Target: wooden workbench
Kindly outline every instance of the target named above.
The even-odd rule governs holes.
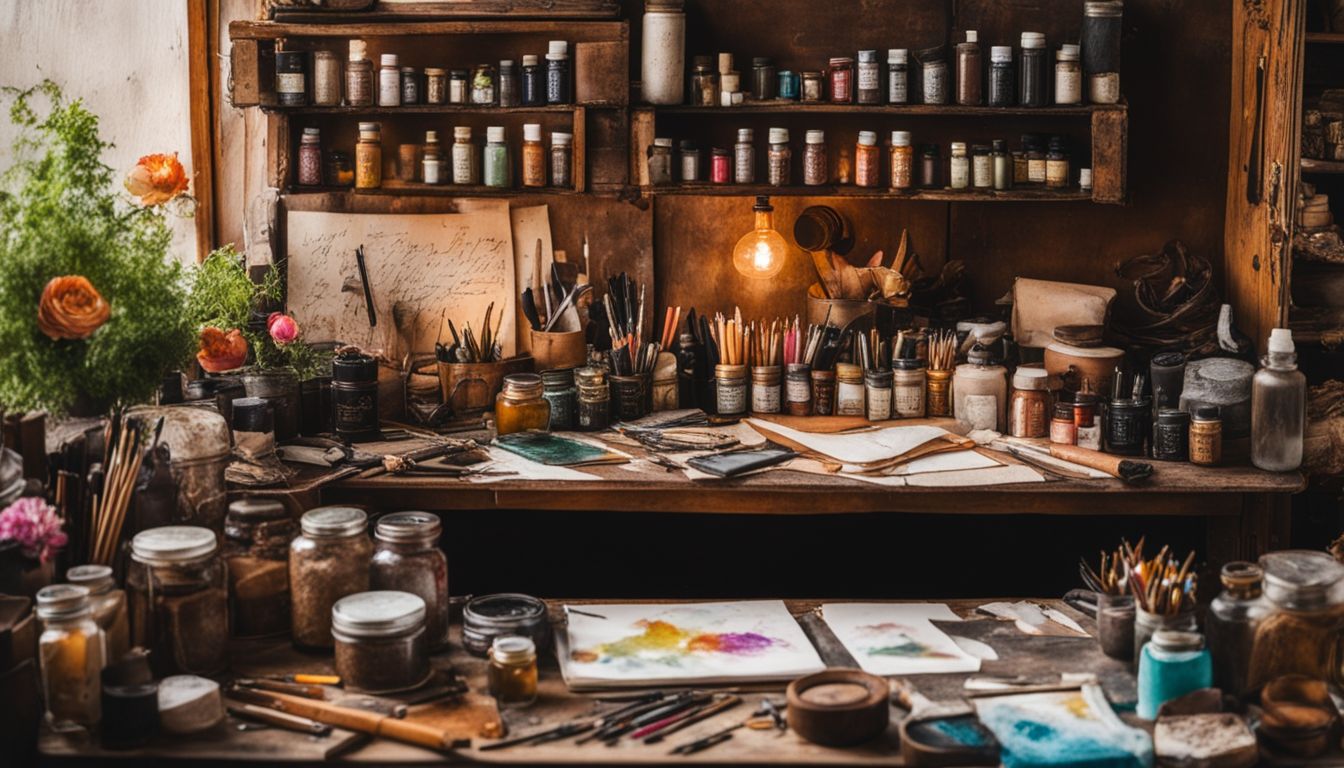
[[[856,749],[833,749],[810,744],[791,732],[740,730],[731,741],[689,757],[671,757],[668,752],[673,746],[697,739],[746,718],[764,697],[783,702],[783,684],[751,688],[755,693],[742,692],[743,705],[670,736],[664,744],[651,746],[625,739],[610,748],[596,742],[577,746],[572,739],[539,746],[520,746],[492,752],[468,748],[447,755],[379,739],[345,756],[347,760],[378,765],[477,762],[511,765],[621,765],[678,764],[902,766],[896,722],[901,712],[894,711],[893,723],[884,736]],[[39,747],[46,764],[82,765],[95,758],[135,761],[184,759],[295,764],[313,761],[316,738],[277,731],[238,732],[232,719],[220,732],[203,737],[174,739],[162,736],[147,748],[113,753],[59,734],[44,732]],[[988,626],[994,635],[987,641],[1002,658],[982,663],[981,674],[1010,676],[1089,672],[1097,675],[1111,700],[1122,707],[1133,702],[1133,679],[1126,664],[1103,657],[1091,638],[1041,638],[1024,636],[1009,622],[988,619],[974,611],[984,600],[949,601],[954,611],[982,629]],[[560,677],[552,656],[543,662],[538,702],[526,709],[506,711],[505,720],[513,736],[592,715],[611,705],[597,705],[598,694],[570,694]],[[330,671],[331,657],[294,652],[284,640],[236,647],[232,659],[234,676]],[[485,691],[484,661],[464,653],[458,640],[460,627],[455,621],[451,650],[435,658],[438,668],[454,668],[474,693]],[[919,690],[935,700],[958,699],[966,674],[922,675],[910,679]],[[805,631],[815,632],[806,615],[816,611],[821,601],[786,601],[791,612],[801,618]],[[1087,631],[1094,632],[1095,622],[1058,601],[1044,601],[1074,617]],[[411,707],[409,719],[430,719],[434,705]],[[562,622],[561,602],[551,602],[552,623]],[[1035,649],[1029,655],[1021,652],[1022,647]]]

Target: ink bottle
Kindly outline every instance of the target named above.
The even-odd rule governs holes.
[[[1272,608],[1262,595],[1263,570],[1256,564],[1237,561],[1222,566],[1220,579],[1224,589],[1210,604],[1205,620],[1208,643],[1213,662],[1214,685],[1232,696],[1240,696],[1248,690],[1247,683],[1256,630]]]
[[[526,707],[537,699],[538,669],[535,645],[531,638],[515,636],[495,637],[489,653],[488,677],[489,691],[502,707]]]
[[[810,375],[811,379],[812,401],[813,412],[819,416],[826,416],[833,415],[835,411],[837,386],[837,373],[833,370],[812,370]]]
[[[607,428],[610,418],[610,388],[607,382],[605,369],[596,367],[583,367],[574,372],[577,384],[577,419],[578,429],[582,431],[599,431]]]
[[[576,428],[577,420],[578,394],[573,369],[545,370],[541,375],[543,386],[543,397],[550,405],[549,430],[554,431],[568,431]]]
[[[504,435],[531,430],[548,430],[550,420],[550,405],[543,397],[543,383],[541,377],[535,374],[522,373],[505,376],[502,390],[496,399],[495,416],[497,435]]]
[[[884,369],[873,369],[864,372],[864,392],[866,417],[868,421],[885,421],[892,418],[893,371]],[[922,405],[923,386],[921,381],[920,394]]]
[[[810,376],[810,366],[806,364],[787,364],[785,378],[785,399],[787,414],[795,416],[813,416],[812,386]]]

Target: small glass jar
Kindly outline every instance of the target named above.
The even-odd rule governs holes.
[[[878,50],[863,50],[858,52],[858,62],[856,70],[855,87],[856,100],[859,105],[880,105],[883,101],[883,94],[881,86],[881,70],[878,60]]]
[[[824,132],[820,130],[807,130],[805,138],[805,151],[803,159],[803,185],[814,186],[825,185],[829,180],[829,167]]]
[[[680,181],[684,183],[694,183],[700,181],[700,151],[695,142],[688,140],[681,140],[679,147],[679,159]]]
[[[502,60],[499,65],[498,86],[498,99],[500,107],[517,107],[520,103],[520,87],[518,70],[514,60]]]
[[[1077,441],[1077,429],[1074,419],[1074,410],[1071,402],[1059,402],[1055,404],[1050,426],[1049,438],[1051,443],[1063,445],[1075,445]]]
[[[893,382],[893,371],[884,369],[865,370],[864,377],[864,391],[866,415],[867,420],[876,422],[889,420],[892,416]],[[920,393],[922,402],[923,387],[921,382]]]
[[[424,601],[426,642],[431,651],[447,646],[449,635],[449,615],[450,607],[447,559],[439,545],[442,529],[440,517],[426,512],[413,511],[388,514],[378,519],[375,528],[373,553],[370,566],[370,586],[372,590],[411,593]]]
[[[1136,607],[1134,629],[1134,655],[1132,662],[1136,670],[1139,665],[1143,650],[1157,631],[1164,631],[1197,632],[1197,615],[1192,609],[1175,614],[1158,614]]]
[[[747,412],[747,393],[746,366],[741,364],[733,365],[720,364],[715,366],[715,382],[717,413],[724,416],[738,416]]]
[[[1114,594],[1098,593],[1097,598],[1097,634],[1100,647],[1106,656],[1129,663],[1135,656],[1133,645],[1135,638],[1135,597],[1131,594]]]
[[[834,414],[836,401],[837,375],[834,370],[812,370],[810,374],[812,394],[812,407],[814,415],[823,416],[829,416]]]
[[[921,149],[920,178],[920,187],[935,189],[941,187],[941,163],[939,150],[936,144],[924,144]]]
[[[290,630],[291,601],[288,558],[289,547],[297,527],[283,504],[275,500],[243,499],[231,503],[225,520],[223,555],[228,570],[230,605],[233,634],[238,637],[267,637],[287,634]]]
[[[897,418],[923,418],[926,413],[926,395],[928,391],[929,372],[925,369],[923,361],[916,358],[898,358],[893,361],[892,417]]]
[[[1006,148],[1006,142],[1001,139],[993,139],[990,157],[992,169],[993,188],[998,191],[1011,190],[1013,179],[1012,159]]]
[[[1218,406],[1201,406],[1196,408],[1190,422],[1189,439],[1189,459],[1192,464],[1204,466],[1217,466],[1222,461],[1222,424]]]
[[[909,102],[909,80],[908,53],[907,49],[889,49],[888,54],[888,67],[887,98],[889,104],[902,105]]]
[[[67,569],[66,578],[69,583],[87,588],[89,592],[89,603],[93,619],[103,632],[106,642],[106,659],[109,664],[119,661],[129,649],[129,619],[126,592],[118,588],[111,567],[103,565],[82,565]]]
[[[652,410],[652,390],[651,373],[609,376],[610,386],[612,390],[612,401],[611,418],[617,421],[628,422],[648,415]]]
[[[787,186],[791,183],[791,154],[788,129],[782,128],[769,128],[769,147],[767,159],[768,179],[769,185],[778,187]]]
[[[487,671],[489,691],[501,707],[525,707],[536,701],[538,682],[538,669],[536,648],[532,639],[518,636],[495,637],[489,653],[489,663]]]
[[[696,57],[692,70],[690,87],[691,91],[691,104],[695,106],[708,107],[715,107],[719,105],[720,98],[718,73],[714,69],[708,57]]]
[[[546,56],[546,99],[548,105],[564,105],[572,102],[572,90],[568,49],[568,41],[548,41],[548,52]]]
[[[1059,105],[1077,105],[1082,103],[1082,75],[1081,66],[1079,61],[1080,49],[1077,44],[1063,44],[1056,55],[1055,76],[1055,103]]]
[[[915,57],[921,66],[921,72],[923,103],[930,105],[942,105],[948,103],[948,77],[949,67],[946,57],[946,50],[941,46],[918,51]]]
[[[555,188],[570,189],[574,187],[573,176],[573,137],[571,133],[563,132],[553,132],[550,154],[550,185]]]
[[[835,416],[864,416],[866,412],[864,397],[864,375],[860,366],[846,363],[837,363],[836,370]]]
[[[542,143],[541,124],[529,123],[523,125],[523,140],[521,156],[521,168],[522,186],[528,188],[537,188],[546,186],[547,176],[547,166],[546,153]]]
[[[1221,570],[1220,579],[1224,589],[1210,604],[1205,621],[1208,644],[1213,660],[1214,685],[1232,696],[1240,696],[1248,691],[1247,681],[1256,632],[1260,624],[1272,608],[1262,594],[1263,570],[1256,564],[1238,561],[1225,564]]]
[[[797,416],[809,416],[813,415],[812,391],[810,373],[810,365],[797,363],[787,365],[785,371],[785,384],[784,388],[786,412],[790,415]]]
[[[775,98],[776,84],[776,70],[770,59],[763,57],[755,57],[752,61],[752,99],[760,101],[769,100]]]
[[[781,410],[782,394],[781,390],[782,370],[780,366],[754,366],[751,370],[751,410],[753,414],[778,414]]]
[[[483,174],[483,179],[486,186],[497,188],[509,188],[512,184],[512,173],[510,159],[505,137],[505,129],[501,126],[489,126],[487,130],[487,144],[484,151]]]
[[[378,107],[391,107],[400,106],[401,92],[401,72],[397,54],[385,53],[380,55],[380,65],[378,73]]]
[[[277,103],[282,106],[293,107],[307,105],[307,91],[306,74],[308,53],[301,51],[288,51],[276,50],[275,55],[275,90]]]
[[[649,184],[656,186],[667,185],[673,183],[672,162],[672,140],[668,138],[655,138],[653,144],[648,147],[647,154],[647,172]]]
[[[860,131],[858,138],[855,157],[855,184],[859,187],[874,188],[879,186],[881,178],[880,150],[877,146],[877,136],[875,132],[869,131]]]
[[[840,104],[846,104],[854,102],[854,59],[849,57],[835,57],[830,59],[827,71],[829,83],[829,99],[831,103]]]
[[[452,183],[456,185],[476,185],[480,183],[480,169],[478,159],[478,153],[472,139],[472,128],[468,126],[455,126],[454,131],[454,141],[451,151],[452,175]]]
[[[317,186],[322,184],[322,154],[319,129],[313,127],[303,128],[302,135],[298,152],[297,175],[297,184],[304,186]]]
[[[538,106],[545,103],[545,92],[544,73],[540,64],[540,57],[534,54],[523,55],[520,81],[521,103],[526,106]]]
[[[1088,101],[1095,104],[1117,103],[1120,97],[1119,74],[1121,50],[1123,3],[1119,0],[1090,0],[1083,4],[1083,22],[1081,35],[1082,69],[1088,80]]]
[[[952,415],[951,381],[953,376],[953,371],[947,370],[929,369],[926,375],[927,381],[925,402],[927,415],[931,417],[948,417]]]
[[[800,83],[799,100],[804,103],[819,103],[825,100],[826,90],[825,79],[821,71],[805,71],[800,74]]]
[[[330,620],[334,642],[334,666],[346,690],[359,693],[380,694],[409,690],[424,684],[432,674],[426,636],[426,604],[419,596],[401,591],[366,591],[341,598],[332,607]]]
[[[491,106],[495,104],[497,99],[497,76],[495,67],[489,64],[483,63],[475,66],[472,72],[470,87],[470,103],[479,106]]]
[[[443,183],[443,163],[440,159],[425,157],[421,162],[422,171],[421,174],[421,180],[428,185],[438,185]]]
[[[1189,456],[1188,443],[1190,416],[1188,412],[1175,409],[1161,409],[1158,414],[1154,429],[1152,445],[1153,458],[1166,461],[1187,461]]]
[[[968,189],[970,182],[970,163],[965,142],[952,142],[950,160],[949,187],[953,189]]]
[[[349,187],[353,186],[355,176],[353,160],[348,152],[333,150],[326,153],[325,160],[325,183],[330,186]]]
[[[990,53],[990,66],[988,82],[988,105],[995,107],[1010,107],[1016,104],[1016,93],[1011,46],[992,46]]]
[[[906,131],[892,131],[891,136],[890,158],[891,172],[891,189],[910,189],[913,185],[913,175],[914,157],[910,133]]]
[[[1183,632],[1162,630],[1155,633],[1151,642],[1143,649],[1138,671],[1138,701],[1136,712],[1141,719],[1154,720],[1163,704],[1195,691],[1211,687],[1213,683],[1211,652],[1204,646],[1204,637],[1196,632]]]
[[[1002,433],[1006,431],[1007,380],[1005,367],[992,362],[988,354],[977,345],[968,356],[970,362],[956,366],[952,388],[954,395],[953,414],[958,423],[973,430],[979,429],[992,430]]]
[[[546,603],[540,599],[519,593],[503,593],[471,597],[462,609],[462,646],[465,651],[480,658],[487,658],[496,638],[518,636],[530,638],[535,647],[544,651],[551,646],[552,631]]]
[[[1018,78],[1018,104],[1027,107],[1042,107],[1046,105],[1046,69],[1047,65],[1044,34],[1036,32],[1021,32]]]
[[[1047,153],[1037,144],[1030,144],[1026,146],[1025,155],[1027,176],[1026,183],[1034,185],[1045,185],[1047,178]]]
[[[1021,366],[1013,374],[1013,389],[1009,411],[1009,432],[1013,437],[1034,438],[1043,438],[1049,434],[1050,395],[1048,389],[1048,375],[1044,368]]]
[[[496,398],[495,411],[496,430],[499,436],[532,430],[547,430],[550,422],[550,404],[542,395],[544,390],[542,378],[537,374],[522,373],[505,375],[502,390]]]
[[[363,510],[352,507],[328,506],[311,509],[300,518],[301,535],[291,542],[289,553],[289,571],[291,594],[291,622],[293,643],[300,648],[325,649],[333,646],[331,619],[333,605],[342,598],[369,590],[370,581],[370,559],[373,547],[367,533],[367,515]]]
[[[470,94],[470,74],[468,70],[462,69],[454,69],[449,72],[448,103],[453,104],[467,104]]]
[[[313,52],[313,79],[312,96],[313,104],[319,106],[337,106],[341,104],[342,92],[341,65],[338,55],[334,52],[329,50],[321,50]]]
[[[992,189],[994,184],[994,170],[990,152],[990,147],[985,145],[972,145],[971,150],[971,166],[972,186],[979,190],[985,190]]]
[[[381,186],[383,165],[380,126],[377,122],[359,122],[359,137],[355,151],[355,189],[375,189]]]
[[[1054,189],[1063,189],[1069,187],[1070,175],[1070,166],[1068,156],[1062,147],[1053,142],[1046,156],[1046,187]]]
[[[575,429],[577,423],[578,393],[573,369],[543,371],[541,375],[543,386],[543,397],[550,405],[549,427],[550,431],[569,431]]]
[[[348,45],[348,57],[345,73],[345,103],[349,106],[372,106],[375,100],[373,62],[367,58],[367,43],[361,39],[351,39]]]
[[[36,593],[36,612],[43,628],[38,641],[38,655],[46,720],[56,731],[75,731],[92,728],[99,722],[101,714],[101,671],[106,662],[104,633],[93,619],[88,588],[79,585],[60,584],[43,587]]]
[[[801,79],[799,73],[785,69],[779,71],[777,77],[777,98],[781,100],[798,101],[800,97]],[[821,78],[821,72],[815,72],[817,82],[820,86]],[[820,91],[817,100],[821,100]]]
[[[1093,392],[1076,392],[1073,397],[1073,406],[1076,444],[1081,447],[1101,451],[1103,444],[1103,438],[1098,417],[1098,410],[1100,402],[1100,397]]]
[[[410,66],[401,68],[400,72],[401,106],[407,106],[418,105],[421,100],[420,71]]]
[[[577,387],[577,428],[582,431],[598,431],[608,428],[611,406],[610,387],[606,380],[606,369],[595,367],[585,367],[576,370],[575,376]]]
[[[447,103],[448,91],[448,78],[447,71],[441,68],[428,67],[424,69],[425,87],[425,103],[431,105],[442,105]]]
[[[728,184],[732,179],[732,154],[727,149],[715,147],[711,151],[710,174],[710,182],[714,184]]]
[[[1027,145],[1024,144],[1022,148],[1015,150],[1011,152],[1013,170],[1012,181],[1014,186],[1027,185],[1030,181],[1030,172],[1029,163],[1027,155]]]
[[[1301,550],[1285,550],[1264,555],[1258,560],[1264,576],[1262,594],[1271,607],[1256,629],[1248,678],[1245,686],[1253,690],[1283,675],[1298,674],[1327,681],[1336,686],[1344,682],[1344,599],[1339,586],[1344,579],[1344,567],[1325,552]]]
[[[132,541],[132,559],[127,571],[126,582],[131,628],[131,645],[147,648],[150,652],[150,661],[156,677],[178,674],[212,675],[222,672],[227,666],[229,619],[226,568],[220,556],[215,534],[210,529],[191,526],[170,526],[149,529],[137,534]]]
[[[754,130],[749,128],[737,130],[737,140],[734,146],[733,165],[733,177],[736,184],[752,185],[756,182],[755,169]]]

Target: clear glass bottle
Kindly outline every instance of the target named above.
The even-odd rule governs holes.
[[[782,128],[769,128],[768,173],[769,185],[778,187],[790,185],[792,177],[791,172],[791,154],[788,129]]]
[[[126,592],[117,587],[112,568],[104,565],[82,565],[68,569],[65,579],[72,584],[89,589],[89,602],[93,618],[103,632],[106,639],[106,660],[110,663],[119,661],[129,649],[129,621]]]
[[[573,187],[573,134],[565,132],[553,132],[550,154],[550,182],[552,187],[558,188],[569,189]]]
[[[548,52],[546,56],[546,100],[548,104],[555,105],[571,104],[572,100],[572,89],[570,73],[570,65],[567,41],[552,40],[548,42]]]
[[[454,131],[454,141],[451,152],[452,170],[452,183],[456,185],[475,185],[480,184],[478,153],[472,139],[472,128],[468,126],[455,126]]]
[[[983,88],[982,59],[981,49],[978,43],[978,33],[974,30],[966,30],[966,41],[956,44],[956,84],[957,104],[967,106],[981,105],[983,99],[982,92]]]
[[[374,548],[370,566],[370,589],[414,594],[424,601],[427,642],[431,650],[442,648],[448,643],[450,602],[446,556],[439,546],[442,529],[440,518],[430,513],[416,511],[387,514],[379,518],[375,526]]]
[[[342,86],[341,79],[341,64],[337,54],[329,50],[321,50],[313,52],[313,74],[312,97],[313,104],[319,106],[338,106],[341,101]]]
[[[464,69],[454,69],[449,72],[448,97],[448,104],[465,104],[469,101],[470,90],[469,81],[470,73]]]
[[[380,56],[380,66],[378,74],[378,107],[400,106],[401,92],[401,74],[397,54],[385,53]]]
[[[498,98],[500,107],[515,107],[520,105],[520,86],[517,66],[513,60],[502,60],[499,65],[498,86]]]
[[[754,129],[746,128],[737,130],[737,141],[734,146],[734,183],[739,184],[754,184],[756,180],[755,171]]]
[[[261,499],[243,499],[231,503],[225,520],[223,554],[228,571],[232,628],[236,637],[262,637],[288,634],[290,630],[291,603],[288,556],[290,544],[297,532],[297,527],[283,504],[278,501]]]
[[[993,189],[1001,191],[1011,189],[1013,178],[1012,158],[1007,151],[1005,140],[994,138],[990,155],[993,168]]]
[[[806,103],[819,103],[823,101],[826,93],[825,80],[822,72],[816,71],[803,71],[800,76],[800,82],[799,101]]]
[[[855,156],[855,184],[859,187],[874,188],[879,186],[881,174],[880,150],[877,145],[877,136],[875,132],[869,131],[860,131]]]
[[[489,653],[489,662],[487,673],[489,691],[502,707],[524,707],[533,703],[537,698],[538,668],[535,643],[531,638],[516,636],[495,637]]]
[[[690,103],[695,106],[710,107],[718,106],[720,101],[718,73],[714,70],[710,57],[696,56],[692,71],[690,87],[691,95]]]
[[[647,174],[649,184],[656,186],[667,185],[673,183],[672,162],[672,138],[655,138],[653,144],[647,148]]]
[[[361,39],[351,39],[348,45],[349,50],[345,73],[345,103],[349,106],[371,106],[374,102],[374,69],[372,61],[367,58],[367,43]]]
[[[37,616],[43,626],[38,642],[40,673],[48,723],[57,731],[72,731],[95,726],[101,717],[101,671],[105,664],[105,642],[103,633],[93,618],[89,598],[89,590],[82,586],[62,584],[43,587],[36,595]]]
[[[543,397],[543,383],[540,375],[523,373],[504,376],[503,389],[496,398],[495,411],[496,430],[498,435],[504,435],[531,430],[545,431],[549,428],[550,414],[550,404]]]
[[[1281,472],[1297,470],[1302,462],[1305,421],[1306,379],[1297,367],[1297,358],[1290,328],[1275,328],[1271,332],[1262,366],[1252,379],[1252,464],[1263,470]]]
[[[914,155],[911,143],[911,134],[906,131],[892,131],[891,136],[890,158],[891,174],[891,189],[910,189],[913,185]]]
[[[1247,682],[1256,631],[1262,621],[1270,612],[1270,605],[1262,596],[1263,570],[1256,564],[1238,561],[1225,564],[1221,571],[1221,580],[1224,590],[1212,602],[1205,620],[1208,643],[1213,659],[1214,684],[1227,694],[1239,696],[1248,691]]]
[[[855,89],[857,103],[865,105],[877,105],[882,103],[883,97],[881,86],[881,72],[877,50],[863,50],[858,52],[858,61],[856,70]]]
[[[222,672],[227,666],[229,619],[226,567],[219,553],[215,533],[207,528],[188,526],[169,526],[149,529],[137,534],[132,541],[132,559],[127,571],[126,584],[131,626],[131,645],[149,648],[151,665],[157,677],[178,674],[212,675]]]
[[[513,182],[508,149],[505,139],[505,129],[501,126],[492,126],[487,128],[487,144],[484,151],[483,174],[483,179],[486,186],[498,188],[509,188]]]
[[[888,54],[888,104],[905,104],[909,102],[909,80],[908,53],[907,49],[889,49]]]
[[[347,691],[377,694],[409,690],[423,685],[432,675],[425,624],[426,608],[424,601],[416,595],[400,591],[365,591],[341,598],[330,609],[331,632],[334,648],[334,667]]]
[[[970,185],[970,161],[967,154],[966,144],[962,142],[952,142],[949,169],[949,188],[966,190]]]
[[[425,103],[431,105],[442,105],[447,103],[448,93],[448,78],[447,71],[441,68],[429,67],[424,69],[425,87]]]
[[[1247,689],[1255,689],[1283,675],[1297,674],[1327,681],[1337,686],[1344,683],[1344,598],[1339,587],[1344,581],[1344,567],[1325,552],[1302,550],[1284,550],[1263,555],[1258,561],[1264,575],[1263,596],[1269,605],[1269,611],[1256,628],[1247,683]]]
[[[490,106],[495,104],[497,99],[497,75],[495,67],[489,64],[482,63],[475,66],[471,76],[470,99],[471,104],[478,106]]]
[[[679,145],[679,157],[680,181],[684,183],[694,183],[700,181],[700,161],[701,153],[695,142],[690,140],[682,140]]]
[[[829,180],[829,167],[824,132],[820,130],[807,130],[805,137],[805,153],[803,159],[803,184],[809,186],[816,186],[825,185]]]
[[[993,165],[990,148],[985,145],[974,145],[971,147],[972,183],[973,187],[980,190],[992,189],[994,180]]]
[[[323,649],[332,647],[332,608],[340,598],[369,590],[372,544],[367,534],[367,515],[363,510],[352,507],[326,506],[308,510],[300,520],[301,534],[291,542],[289,553],[292,640],[300,648]]]

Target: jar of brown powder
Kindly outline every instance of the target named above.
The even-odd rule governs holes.
[[[296,646],[317,649],[333,647],[331,619],[333,605],[343,597],[369,590],[372,544],[367,534],[367,515],[359,508],[331,506],[315,508],[304,514],[300,522],[302,534],[292,542],[289,552],[289,571],[292,603],[291,618],[293,640]]]

